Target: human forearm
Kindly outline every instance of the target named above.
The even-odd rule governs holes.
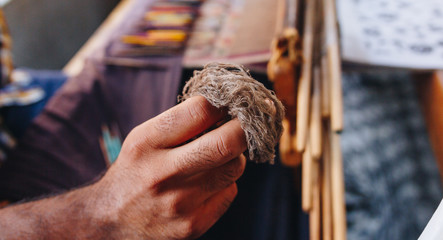
[[[99,239],[106,236],[110,238],[110,231],[113,230],[112,225],[104,218],[97,216],[97,210],[96,201],[90,196],[94,196],[95,190],[94,185],[49,198],[8,207],[0,210],[0,239],[95,239]]]

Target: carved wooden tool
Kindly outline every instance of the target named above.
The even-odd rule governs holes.
[[[286,108],[286,115],[283,122],[284,130],[280,143],[280,156],[283,163],[288,166],[296,166],[300,164],[301,160],[301,154],[297,152],[293,144],[295,140],[295,128],[297,109],[297,90],[296,69],[301,61],[301,54],[296,48],[299,38],[297,30],[292,28],[288,28],[284,32],[282,36],[274,40],[272,44],[272,56],[268,64],[267,69],[269,78],[274,84],[274,89],[278,97]]]

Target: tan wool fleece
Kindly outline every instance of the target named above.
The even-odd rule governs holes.
[[[281,102],[277,98],[274,92],[269,90],[261,83],[252,78],[248,71],[242,66],[232,64],[212,63],[205,66],[203,70],[199,71],[194,71],[194,75],[186,84],[183,90],[182,96],[179,96],[179,101],[183,101],[194,96],[203,96],[214,106],[218,108],[227,108],[231,118],[238,118],[245,133],[248,147],[246,154],[249,159],[258,163],[267,162],[274,163],[275,153],[275,146],[279,141],[283,130],[282,123],[284,115],[284,108]],[[274,106],[269,103],[272,102]]]

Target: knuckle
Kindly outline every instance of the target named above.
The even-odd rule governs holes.
[[[204,191],[205,191],[209,192],[218,190],[223,189],[235,182],[239,175],[238,174],[238,170],[231,167],[224,169],[222,169],[216,173],[214,177],[208,179],[202,186]]]
[[[217,163],[217,159],[221,158],[219,152],[212,142],[208,141],[200,141],[190,152],[180,154],[175,162],[175,167],[178,172],[183,171],[187,169],[199,169],[205,167],[203,166],[215,167]]]
[[[215,159],[213,159],[217,157],[217,152],[209,141],[203,141],[198,143],[198,145],[191,153],[187,155],[188,162],[187,163],[192,166],[190,167],[194,167],[198,168],[206,165],[210,165],[211,166],[215,164]]]
[[[221,205],[218,213],[220,218],[225,212],[226,212],[234,200],[238,192],[238,189],[236,184],[233,184],[230,188],[229,186],[227,193],[226,193],[224,201],[222,201]]]
[[[233,182],[231,178],[227,175],[223,173],[222,173],[217,176],[213,178],[210,179],[204,186],[204,190],[210,192],[225,188],[226,187],[230,185]]]
[[[204,97],[200,96],[195,98],[194,103],[195,101],[195,104],[191,104],[187,106],[188,113],[190,117],[193,121],[200,122],[202,122],[209,118],[210,114],[209,111],[212,106]]]
[[[180,203],[181,203],[177,197],[171,194],[168,198],[167,196],[165,202],[166,202],[165,207],[165,213],[168,218],[175,218],[179,217],[182,213],[183,211],[182,207]]]
[[[224,184],[222,185],[225,185],[231,183],[235,180],[235,170],[231,169],[226,169],[228,170],[223,171],[221,175],[220,176],[219,182]]]
[[[219,136],[217,140],[215,145],[216,147],[217,153],[219,157],[226,157],[228,158],[233,157],[233,152],[231,148],[228,144],[231,141],[229,141],[223,136]]]
[[[243,174],[245,167],[245,160],[240,157],[234,160],[233,160],[217,170],[209,179],[202,184],[202,190],[208,192],[223,189],[229,186],[235,182]]]
[[[221,186],[222,187],[226,187],[233,183],[237,178],[237,170],[230,166],[229,168],[225,169],[221,172],[219,176],[218,181]]]
[[[138,159],[145,151],[145,147],[144,147],[140,144],[137,142],[131,142],[130,144],[129,142],[128,150],[130,154],[137,156],[136,159]]]
[[[179,156],[177,160],[174,164],[175,164],[175,168],[177,172],[186,172],[188,168],[189,169],[196,169],[200,168],[204,165],[211,161],[210,156],[209,156],[202,152],[197,149],[196,151],[193,151],[189,153],[185,153]]]
[[[149,132],[144,131],[144,128],[139,125],[132,129],[123,143],[122,150],[124,152],[128,153],[132,155],[135,155],[136,158],[141,157],[141,155],[149,153],[155,146],[156,144],[156,139],[149,134]]]
[[[219,160],[226,159],[230,159],[234,158],[234,153],[231,147],[226,143],[227,141],[221,136],[219,137],[213,138],[200,141],[198,144],[191,152],[180,155],[180,156],[177,162],[177,168],[188,168],[188,167],[197,169],[203,167],[203,166],[216,167]]]
[[[227,197],[223,200],[225,201],[222,201],[215,214],[216,219],[217,219],[221,218],[224,214],[229,208],[233,201],[233,198],[229,197]]]
[[[175,169],[174,173],[181,173],[186,172],[187,168],[191,166],[192,166],[192,154],[185,153],[178,156],[177,155],[176,161],[172,161],[173,167]]]
[[[238,188],[236,184],[235,184],[229,189],[230,191],[229,190],[228,195],[231,197],[229,198],[230,200],[231,203],[237,195],[238,193]]]
[[[147,192],[154,195],[155,196],[160,196],[166,189],[166,185],[168,184],[165,180],[164,178],[160,177],[150,176],[147,182]]]
[[[243,174],[245,169],[246,163],[245,159],[241,157],[238,158],[233,161],[235,161],[234,163],[231,167],[232,175],[237,179]]]
[[[138,159],[142,158],[143,155],[149,152],[149,145],[145,144],[142,140],[136,137],[132,137],[125,141],[121,151],[132,156],[130,159]]]
[[[192,239],[198,237],[201,233],[201,231],[196,219],[196,218],[189,217],[182,222],[180,229],[180,235],[185,239]]]
[[[214,158],[217,157],[217,151],[213,146],[211,142],[206,142],[206,141],[200,143],[197,148],[195,154],[198,158],[202,160],[202,163],[200,164],[208,164],[213,163],[215,162]]]
[[[176,127],[175,123],[177,119],[177,110],[176,108],[172,108],[163,113],[157,118],[153,122],[153,128],[159,132],[162,133],[169,133]]]
[[[238,168],[240,177],[242,174],[243,176],[244,170],[245,172],[247,162],[246,158],[242,153],[239,158],[239,164],[240,166]]]

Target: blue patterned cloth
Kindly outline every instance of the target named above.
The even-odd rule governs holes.
[[[342,145],[345,173],[348,228],[348,239],[355,240],[365,239],[390,240],[400,240],[417,239],[438,205],[442,197],[442,192],[438,170],[431,148],[412,79],[408,73],[399,72],[395,73],[367,74],[345,73],[343,80],[345,129],[342,134]]]
[[[67,80],[67,76],[60,71],[52,70],[42,70],[20,69],[21,72],[28,74],[30,79],[29,84],[27,84],[27,88],[41,88],[44,92],[44,97],[41,99],[35,102],[21,106],[16,106],[6,107],[2,109],[3,112],[4,122],[8,129],[10,130],[14,137],[21,138],[26,130],[29,126],[34,118],[41,112],[48,101],[65,82]]]

